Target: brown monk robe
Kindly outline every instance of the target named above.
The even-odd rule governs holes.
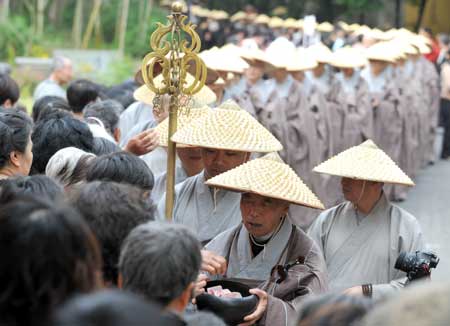
[[[373,130],[373,120],[372,109],[370,105],[370,100],[368,86],[365,80],[360,76],[360,72],[352,68],[343,68],[340,72],[336,74],[336,79],[340,82],[342,91],[344,96],[343,136],[343,150],[350,147],[358,145],[365,140],[372,138]]]
[[[344,106],[345,101],[340,84],[336,81],[330,67],[320,63],[319,66],[312,71],[307,73],[307,77],[318,90],[325,97],[325,104],[321,104],[326,108],[322,113],[325,117],[325,122],[327,120],[329,137],[328,138],[329,143],[324,154],[326,154],[325,159],[336,154],[339,148],[344,148],[343,140]],[[320,189],[314,188],[323,199],[325,206],[329,207],[341,202],[343,198],[340,192],[329,189],[338,189],[338,182],[335,178],[331,178],[326,175],[321,175],[318,180]]]
[[[425,126],[424,140],[424,159],[423,164],[426,165],[431,162],[434,162],[436,158],[434,151],[434,144],[436,135],[436,131],[438,126],[440,98],[440,79],[435,67],[432,63],[421,56],[417,62],[418,66],[423,72],[419,75],[422,76],[424,90],[426,91],[427,96],[425,97],[426,101],[426,108],[428,125]]]
[[[288,130],[289,140],[288,145],[290,153],[290,162],[288,162],[297,174],[301,174],[304,180],[307,184],[311,185],[315,193],[319,193],[322,198],[326,198],[326,180],[320,175],[312,173],[312,168],[318,164],[328,154],[329,146],[328,120],[324,109],[326,105],[325,98],[311,82],[304,76],[303,72],[296,72],[291,74],[296,81],[293,85],[298,89],[291,92],[290,101],[297,105],[288,106],[288,110],[295,109],[288,112]],[[289,209],[291,220],[298,226],[305,230],[307,229],[318,214],[317,210],[308,207],[297,205],[291,205]]]
[[[401,98],[398,87],[393,77],[392,68],[387,61],[370,60],[369,66],[364,69],[361,74],[368,84],[370,99],[373,111],[374,119],[374,140],[397,164],[400,160],[401,153],[403,126],[403,115],[401,102]],[[386,185],[384,189],[387,196],[390,200],[396,200],[398,196],[395,192],[397,188],[392,185]]]
[[[249,290],[260,298],[256,311],[244,318],[244,325],[290,325],[296,321],[298,309],[306,296],[326,291],[328,286],[324,259],[315,243],[299,228],[291,223],[287,217],[290,203],[312,207],[323,208],[322,204],[290,167],[281,161],[276,154],[269,154],[264,157],[256,159],[215,177],[208,181],[208,185],[242,192],[240,203],[242,223],[220,234],[206,245],[205,249],[225,258],[228,263],[223,275],[215,275],[216,278],[233,278],[258,289]]]
[[[284,161],[289,162],[289,155],[291,154],[288,150],[288,139],[287,112],[294,110],[287,107],[297,104],[290,101],[290,91],[292,91],[293,79],[285,69],[275,69],[273,72],[273,78],[266,80],[263,86],[258,89],[258,93],[254,96],[261,101],[257,103],[261,106],[256,108],[257,117],[260,123],[264,125],[282,144],[284,148],[280,153],[280,155]]]
[[[402,145],[399,166],[410,176],[414,178],[420,168],[419,135],[420,109],[425,107],[425,100],[423,96],[420,81],[415,74],[413,61],[410,58],[405,60],[399,60],[396,69],[396,80],[402,99],[401,103],[402,107],[401,111],[404,113],[402,116],[403,131],[402,136]],[[406,199],[408,187],[402,186],[396,186],[398,189],[398,195],[400,200]]]

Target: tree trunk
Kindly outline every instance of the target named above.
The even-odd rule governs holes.
[[[421,27],[423,17],[426,6],[427,0],[421,0],[420,2],[418,18],[416,24],[415,28],[415,32],[418,32],[420,27]]]
[[[101,11],[100,11],[97,17],[95,24],[95,46],[97,47],[101,46],[101,45],[103,41],[102,25],[101,20]]]
[[[3,23],[7,21],[8,20],[9,12],[9,0],[0,0],[0,23]]]
[[[147,33],[149,23],[154,3],[154,0],[146,0],[147,4],[145,8],[145,11],[142,24],[140,26],[139,37],[141,41],[141,42],[145,42],[149,39]]]
[[[122,9],[120,26],[119,33],[119,44],[118,49],[121,54],[123,54],[124,53],[127,24],[128,16],[129,4],[129,0],[122,0]]]
[[[36,34],[39,38],[40,37],[42,36],[44,31],[45,9],[48,3],[48,0],[37,0],[37,5],[36,7],[37,11],[36,16],[37,14],[36,23]]]
[[[403,26],[402,17],[402,11],[403,5],[402,0],[396,0],[395,5],[395,25],[397,29],[401,28],[402,24]]]
[[[75,10],[72,29],[72,41],[74,45],[75,48],[80,48],[81,44],[82,35],[83,15],[83,0],[77,0]]]
[[[96,20],[100,10],[102,2],[102,0],[95,0],[91,14],[85,32],[82,43],[82,48],[84,49],[88,48],[89,42],[90,41],[94,26]]]

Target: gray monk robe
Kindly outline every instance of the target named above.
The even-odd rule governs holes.
[[[310,107],[307,94],[303,91],[303,86],[297,82],[294,82],[289,93],[292,94],[288,99],[289,105],[286,107],[288,135],[287,150],[289,153],[289,159],[288,163],[299,176],[300,174],[306,185],[314,187],[314,176],[312,172],[313,167],[320,161],[320,154],[318,146],[318,135],[316,117],[317,112],[313,112]],[[291,219],[295,224],[303,229],[307,229],[314,218],[318,215],[318,211],[314,209],[297,205],[291,205],[289,210]]]
[[[374,120],[374,135],[373,139],[377,145],[391,157],[394,162],[399,163],[400,159],[402,143],[403,123],[403,116],[401,98],[398,87],[392,75],[391,67],[387,67],[379,76],[373,76],[369,66],[363,70],[361,74],[368,84]],[[385,192],[389,199],[398,199],[398,187],[391,185],[385,185]]]
[[[292,225],[290,221],[286,219],[277,234],[268,242],[263,250],[255,258],[251,250],[249,234],[245,227],[241,224],[219,235],[206,245],[205,249],[225,257],[228,263],[228,267],[225,277],[230,278],[235,278],[251,287],[261,288],[269,294],[267,310],[257,325],[291,325],[297,320],[299,308],[303,299],[310,294],[318,294],[327,291],[328,285],[325,263],[319,250],[313,240],[300,229]],[[276,283],[279,278],[275,266],[279,265],[283,266],[298,260],[302,262],[291,267],[286,278],[278,284]]]
[[[395,269],[394,266],[397,258],[402,251],[411,252],[422,250],[424,245],[421,228],[418,222],[412,215],[400,208],[391,204],[383,194],[371,212],[366,216],[357,213],[350,202],[345,202],[322,213],[312,225],[308,233],[316,242],[323,253],[327,266],[331,289],[339,291],[363,284],[373,284],[373,298],[377,300],[388,295],[401,287],[404,281],[405,273]]]
[[[119,124],[119,128],[123,137],[129,133],[133,127],[138,124],[149,120],[154,121],[152,110],[152,106],[141,102],[134,102],[120,115]]]
[[[265,82],[263,87],[258,87],[257,96],[261,101],[259,103],[260,107],[256,107],[256,112],[259,122],[265,126],[283,145],[283,150],[279,153],[285,162],[289,162],[289,158],[290,152],[287,150],[288,146],[288,137],[287,116],[288,106],[293,104],[289,102],[291,88],[294,82],[293,78],[289,74],[283,83],[279,83],[274,79],[270,79]]]
[[[173,216],[173,222],[182,224],[190,228],[202,243],[209,241],[222,232],[237,225],[241,221],[240,202],[240,194],[229,191],[216,189],[209,187],[205,183],[204,171],[187,179],[175,187],[175,192]],[[165,194],[158,203],[157,212],[157,217],[160,221],[165,219]]]
[[[368,86],[364,79],[360,76],[360,72],[355,69],[353,76],[347,78],[341,73],[336,74],[336,80],[340,83],[343,94],[344,104],[343,108],[344,112],[343,119],[343,134],[342,151],[350,147],[359,145],[364,141],[372,138],[372,122],[373,117],[370,102]]]
[[[226,91],[224,97],[223,101],[230,99],[234,100],[238,105],[249,113],[255,118],[257,119],[255,105],[258,101],[258,93],[257,89],[263,85],[264,81],[262,80],[258,81],[258,83],[253,86],[249,85],[245,77],[242,77],[237,84],[233,85],[230,89]]]
[[[152,151],[140,157],[147,165],[153,173],[156,178],[167,170],[167,153],[165,149],[161,147],[157,147]],[[157,125],[156,121],[148,120],[143,122],[136,124],[121,141],[121,146],[124,147],[129,140],[133,137],[146,130],[155,128]],[[177,158],[176,165],[181,166],[179,161]]]
[[[151,198],[156,205],[161,199],[164,195],[166,191],[167,177],[167,171],[166,171],[161,174],[155,178],[155,182],[153,188],[151,192]],[[182,182],[187,179],[187,175],[184,169],[180,166],[176,166],[175,173],[175,184],[178,184]]]

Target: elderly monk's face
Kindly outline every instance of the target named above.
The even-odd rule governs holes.
[[[342,191],[345,199],[351,202],[356,204],[360,200],[372,196],[379,196],[381,189],[382,191],[383,184],[378,182],[366,181],[364,187],[364,180],[357,180],[343,177],[341,180]]]
[[[202,148],[202,157],[207,179],[214,177],[222,173],[232,169],[244,163],[249,159],[250,153],[244,152],[235,151],[223,150],[208,148]]]
[[[251,193],[243,193],[241,196],[240,206],[243,223],[249,233],[256,237],[260,237],[271,233],[277,228],[282,218],[287,214],[290,204],[284,201]]]

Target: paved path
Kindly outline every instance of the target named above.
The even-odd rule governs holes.
[[[416,179],[416,186],[410,192],[407,200],[399,205],[407,210],[417,217],[422,227],[426,241],[430,248],[434,250],[441,259],[437,269],[432,273],[434,281],[450,280],[450,161],[440,161],[433,165],[421,171]]]

